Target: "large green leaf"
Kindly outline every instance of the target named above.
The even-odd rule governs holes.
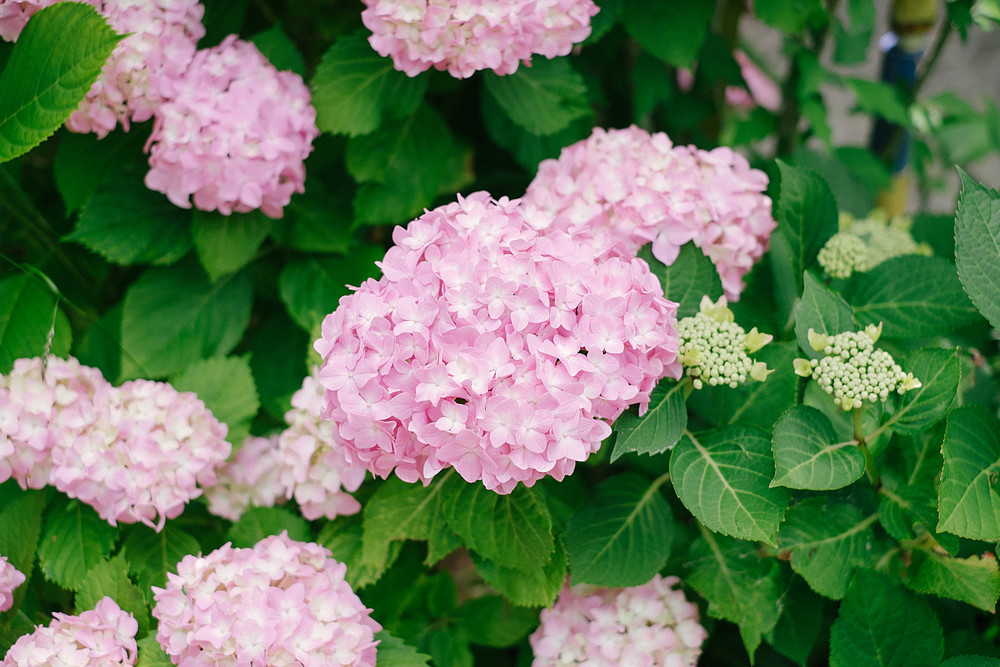
[[[846,287],[844,296],[853,306],[856,319],[860,325],[883,323],[883,334],[890,337],[915,338],[945,334],[975,319],[978,315],[975,308],[964,291],[956,274],[955,265],[946,259],[917,255],[905,255],[886,260],[867,273],[856,273]]]
[[[995,328],[1000,329],[1000,273],[997,269],[1000,264],[1000,193],[977,183],[959,168],[963,188],[959,200],[955,223],[956,263],[959,278],[964,288],[978,309]]]
[[[370,277],[378,277],[381,271],[375,264],[384,254],[379,247],[372,245],[363,245],[347,256],[312,256],[290,261],[283,268],[279,278],[279,295],[295,323],[311,334],[327,315],[336,309],[340,298],[351,293],[346,284],[358,285]]]
[[[906,103],[898,89],[893,85],[880,81],[873,81],[869,79],[851,77],[847,77],[843,80],[853,92],[856,98],[857,104],[861,110],[883,118],[894,124],[906,127],[910,124],[909,116]]]
[[[921,382],[921,386],[904,394],[899,408],[885,424],[900,433],[920,433],[940,420],[951,408],[956,399],[959,384],[961,377],[961,364],[956,351],[939,348],[923,348],[910,353],[901,364],[904,370],[911,373]]]
[[[376,667],[427,667],[432,657],[419,652],[414,648],[383,629],[374,636],[379,642],[376,657]]]
[[[129,579],[128,572],[130,568],[124,556],[120,554],[109,560],[103,560],[88,570],[84,579],[78,589],[74,602],[78,610],[93,609],[104,596],[112,598],[122,610],[133,615],[138,623],[137,637],[142,637],[149,632],[151,621],[146,599],[142,591]]]
[[[542,566],[531,569],[508,568],[473,553],[473,560],[480,576],[515,605],[535,607],[543,606],[550,607],[554,602],[566,579],[567,557],[561,542],[558,538],[555,542],[555,549],[550,560]]]
[[[760,20],[786,33],[794,35],[801,34],[805,27],[822,20],[825,14],[824,7],[819,0],[756,0],[753,5],[754,11]]]
[[[830,667],[939,667],[943,652],[943,633],[939,622],[927,602],[904,589],[885,575],[866,570],[859,570],[854,576],[831,629],[830,646]]]
[[[174,663],[165,653],[156,638],[155,632],[142,639],[138,640],[137,645],[138,651],[136,667],[173,667]]]
[[[146,159],[142,154],[142,146],[145,139],[142,132],[114,132],[100,139],[93,133],[82,134],[66,132],[61,135],[53,164],[53,173],[59,192],[62,197],[68,214],[79,210],[98,189],[111,179],[118,180],[125,170],[121,165],[134,165],[136,174]],[[184,212],[171,204],[161,195],[145,188],[140,175],[138,185],[149,193],[150,199],[160,205],[170,205],[175,211]],[[142,234],[144,225],[133,219],[133,230]],[[132,202],[127,200],[119,200],[118,204],[124,208],[129,208]]]
[[[651,244],[644,245],[638,252],[638,256],[647,262],[653,274],[657,276],[664,290],[664,295],[667,299],[678,303],[677,318],[692,316],[699,312],[701,299],[706,295],[715,300],[723,294],[721,279],[712,261],[692,242],[681,247],[675,261],[667,267],[652,255]]]
[[[171,267],[148,270],[133,283],[125,296],[122,324],[123,377],[160,377],[180,371],[197,360],[224,355],[233,349],[240,340],[249,322],[253,288],[249,275],[243,271],[212,284],[199,268],[182,263]]]
[[[626,3],[624,24],[627,32],[649,52],[676,67],[688,67],[692,65],[706,37],[714,6],[707,2],[689,2],[685,0],[630,0]]]
[[[685,435],[673,451],[670,462],[670,476],[678,496],[687,508],[711,530],[744,539],[760,540],[774,545],[774,534],[784,515],[787,504],[787,492],[784,488],[768,486],[775,473],[769,438],[766,433],[754,428],[737,426],[726,427]]]
[[[781,613],[777,623],[768,635],[767,640],[778,652],[792,660],[802,667],[807,667],[808,659],[824,628],[823,624],[824,606],[822,598],[812,591],[801,577],[795,576],[791,580],[788,588],[782,596],[779,602]]]
[[[593,495],[573,514],[567,525],[565,538],[572,582],[614,587],[636,586],[647,582],[665,565],[669,555],[673,531],[673,518],[669,507],[659,490],[661,480],[652,483],[645,478],[633,473],[624,473],[605,480],[594,489]]]
[[[875,514],[865,517],[857,506],[846,503],[828,504],[824,496],[804,500],[790,507],[777,537],[780,551],[790,554],[792,568],[805,579],[817,593],[833,599],[840,599],[845,595],[853,570],[857,567],[871,564],[876,557],[875,538],[871,527],[879,516]]]
[[[67,589],[78,590],[87,578],[87,572],[108,557],[117,538],[118,530],[99,517],[93,508],[75,499],[49,508],[38,552],[40,568],[47,579]]]
[[[854,440],[841,441],[828,417],[815,408],[798,404],[786,412],[775,425],[772,440],[775,465],[775,475],[772,485],[799,489],[830,490],[846,486],[861,477],[865,469],[865,458]]]
[[[48,352],[62,357],[69,352],[71,335],[68,319],[58,306],[58,298],[40,276],[33,273],[25,273],[0,281],[0,373],[9,373],[16,359],[45,356]]]
[[[210,359],[196,361],[183,372],[172,379],[173,386],[179,391],[190,391],[196,393],[215,417],[230,428],[226,439],[238,446],[249,433],[250,422],[257,413],[260,403],[249,362],[245,357],[214,357]]]
[[[9,563],[29,579],[33,569],[41,531],[43,511],[45,504],[45,489],[22,491],[12,479],[5,485],[0,485],[0,555],[5,556]],[[13,591],[13,602],[7,622],[13,621],[13,617],[28,589],[27,585],[22,585]],[[4,614],[0,612],[0,631],[4,626]]]
[[[123,551],[131,573],[146,592],[147,596],[151,597],[150,586],[164,587],[167,580],[166,572],[176,572],[178,563],[188,554],[198,554],[201,550],[198,542],[193,536],[169,522],[162,530],[158,532],[141,524],[134,526],[124,542]]]
[[[88,92],[117,43],[122,39],[92,7],[77,3],[59,3],[37,12],[24,28],[0,78],[0,161],[5,162],[30,150],[54,132],[72,113]]]
[[[812,329],[819,333],[834,335],[844,332],[856,330],[850,305],[834,291],[822,284],[811,272],[807,271],[804,276],[804,286],[802,296],[796,303],[794,309],[796,338],[800,347],[811,357],[819,358],[820,353],[814,350],[808,341],[808,331]]]
[[[421,102],[427,85],[426,77],[411,78],[394,69],[390,59],[380,57],[371,47],[363,35],[358,33],[338,39],[324,55],[311,81],[312,101],[317,111],[317,125],[321,131],[352,136],[369,133],[379,128],[385,118],[407,115]]]
[[[496,104],[500,106],[514,123],[537,135],[551,135],[569,126],[572,121],[591,112],[586,97],[587,89],[580,74],[576,72],[565,58],[549,59],[535,58],[531,67],[519,67],[514,74],[501,76],[488,72],[484,73],[484,88]]]
[[[684,395],[684,384],[670,379],[662,379],[650,394],[650,401],[647,412],[639,418],[637,408],[627,410],[613,423],[616,434],[615,445],[611,457],[612,462],[624,454],[631,452],[652,455],[664,452],[674,447],[687,428],[687,413]]]
[[[996,490],[997,479],[1000,474],[1000,422],[985,409],[977,406],[963,406],[952,411],[949,416],[942,450],[944,462],[939,499],[939,522],[937,528],[966,538],[996,541],[1000,539],[1000,494]]]
[[[509,601],[498,595],[487,595],[467,600],[455,612],[459,627],[468,634],[470,641],[476,644],[501,648],[515,645],[538,626],[538,614],[536,610],[512,606]]]
[[[235,547],[250,548],[269,536],[278,535],[287,530],[289,539],[305,542],[312,542],[312,535],[307,521],[298,514],[284,507],[250,507],[227,532],[227,537]]]
[[[879,489],[880,495],[878,510],[879,522],[889,535],[899,541],[913,540],[927,530],[933,530],[937,522],[936,489],[929,484],[909,482],[891,490],[888,486],[883,486]]]
[[[227,216],[216,213],[199,212],[194,215],[192,226],[192,236],[199,259],[209,277],[213,282],[225,275],[238,271],[253,260],[272,226],[272,221],[261,212],[235,213]]]
[[[918,551],[912,552],[912,561],[909,567],[910,575],[904,582],[915,591],[966,602],[988,613],[993,613],[1000,598],[1000,571],[995,557],[988,553],[982,556],[975,555],[963,558],[957,558],[932,552]]]

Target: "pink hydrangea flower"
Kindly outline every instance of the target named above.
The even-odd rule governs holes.
[[[177,665],[307,665],[375,667],[377,643],[373,635],[382,629],[344,579],[346,566],[330,557],[330,552],[317,544],[293,541],[284,533],[260,541],[252,548],[234,548],[227,544],[205,556],[186,555],[177,566],[177,574],[168,573],[166,588],[153,587],[155,604],[152,614],[158,620],[157,641]]]
[[[541,611],[539,628],[528,638],[535,655],[531,667],[542,667],[583,664],[593,667],[617,667],[621,665],[640,667],[694,667],[701,652],[701,645],[708,634],[699,623],[697,606],[687,600],[682,592],[672,587],[679,582],[679,578],[656,575],[649,583],[636,587],[613,589],[582,585],[564,587],[553,607]]]
[[[279,456],[278,443],[278,434],[268,437],[251,436],[245,439],[240,447],[232,456],[231,460],[216,469],[217,484],[204,488],[204,494],[209,503],[209,513],[237,522],[250,506],[270,507],[286,496],[286,490],[280,479],[284,465]]]
[[[127,35],[115,48],[100,75],[77,110],[67,120],[66,127],[75,132],[93,132],[102,138],[119,124],[127,131],[131,121],[140,122],[148,120],[165,100],[173,95],[173,82],[184,73],[195,54],[197,41],[206,33],[201,21],[205,8],[196,0],[104,0],[95,4],[117,33]]]
[[[309,91],[297,73],[277,71],[253,44],[230,36],[217,47],[197,52],[185,73],[171,82],[171,97],[156,112],[153,130],[148,142],[150,168],[144,181],[149,188],[166,194],[175,205],[190,209],[192,197],[196,208],[226,214],[259,209],[272,218],[280,218],[293,193],[304,191],[305,168],[303,163],[319,133]]]
[[[5,556],[0,555],[0,613],[7,611],[13,606],[13,591],[18,587],[25,582],[26,578],[24,574],[17,570],[8,560]]]
[[[678,377],[676,304],[663,299],[659,283],[641,259],[602,258],[589,246],[557,232],[543,238],[525,222],[519,203],[479,192],[427,213],[392,234],[395,243],[380,264],[384,277],[364,283],[325,318],[316,348],[324,360],[319,377],[326,390],[324,418],[332,422],[334,443],[344,447],[349,461],[360,462],[382,478],[394,470],[402,480],[427,482],[444,467],[454,467],[466,481],[482,480],[487,488],[508,494],[520,481],[528,485],[549,474],[559,480],[596,449],[611,430],[609,424],[631,404],[648,405],[650,391],[662,376]]]
[[[0,36],[3,40],[13,42],[17,40],[31,16],[39,10],[63,0],[0,0]],[[79,0],[100,10],[102,0]]]
[[[373,34],[368,41],[380,55],[393,58],[395,68],[412,77],[432,67],[447,71],[456,78],[467,78],[477,70],[490,69],[501,75],[514,73],[522,61],[528,65],[534,53],[550,58],[567,55],[574,44],[583,41],[591,32],[590,20],[599,10],[592,0],[505,0],[486,2],[472,0],[364,0],[366,8],[362,13],[362,21]]]
[[[559,158],[543,161],[524,198],[528,220],[545,234],[558,230],[592,245],[608,256],[632,257],[643,244],[653,242],[653,254],[667,265],[675,260],[681,246],[692,240],[715,263],[728,299],[735,302],[743,289],[742,278],[767,249],[770,233],[777,226],[771,214],[771,199],[764,194],[768,180],[763,172],[750,168],[746,158],[723,146],[710,151],[674,145],[665,133],[650,134],[634,126],[624,129],[595,129],[590,138],[564,148]]]
[[[75,616],[58,613],[52,614],[55,620],[46,627],[39,626],[33,633],[20,637],[8,651],[0,667],[52,667],[56,665],[92,666],[110,667],[135,665],[137,657],[137,645],[135,637],[139,625],[132,615],[120,609],[111,597],[103,597],[94,609]]]

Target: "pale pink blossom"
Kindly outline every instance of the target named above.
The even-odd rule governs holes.
[[[18,37],[30,18],[39,10],[62,1],[63,0],[0,0],[0,39],[12,42],[17,41]],[[99,10],[104,5],[103,0],[79,0]]]
[[[10,609],[13,604],[13,591],[19,586],[25,582],[26,578],[24,574],[19,571],[9,562],[5,556],[0,555],[0,612],[4,612]]]

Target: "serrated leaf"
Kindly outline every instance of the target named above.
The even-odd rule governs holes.
[[[705,39],[714,8],[711,3],[697,2],[688,2],[684,0],[630,0],[626,3],[624,23],[626,31],[646,50],[675,67],[688,67],[693,63]]]
[[[963,558],[955,558],[937,553],[915,550],[912,554],[912,562],[908,568],[909,576],[904,581],[908,587],[917,592],[965,602],[989,613],[993,613],[1000,598],[1000,570],[995,556],[988,552],[980,556],[974,555]]]
[[[639,418],[637,408],[627,410],[616,420],[613,427],[616,434],[615,445],[611,457],[612,463],[624,454],[629,452],[651,455],[661,453],[674,447],[687,428],[687,414],[683,383],[668,379],[662,379],[650,394],[650,400],[647,413]]]
[[[374,636],[378,643],[376,657],[376,667],[427,667],[432,657],[419,652],[413,647],[383,629]]]
[[[64,357],[69,352],[72,336],[68,320],[58,305],[57,297],[38,275],[26,273],[0,280],[0,373],[9,373],[16,359],[44,356],[49,353]],[[51,349],[47,349],[50,331],[52,335]]]
[[[687,243],[680,248],[677,259],[667,267],[652,255],[651,244],[644,245],[638,252],[638,257],[646,261],[652,272],[660,281],[666,299],[678,302],[677,315],[678,319],[698,314],[701,300],[706,295],[715,300],[723,294],[722,283],[715,265],[694,243]]]
[[[591,112],[586,98],[587,88],[580,74],[576,72],[566,58],[547,59],[535,58],[530,67],[519,67],[514,74],[502,76],[489,72],[484,73],[484,89],[515,124],[536,135],[551,135],[568,127],[572,121]]]
[[[854,576],[831,629],[830,646],[830,667],[938,667],[943,653],[943,634],[939,621],[925,601],[904,589],[885,575],[870,570],[859,570]]]
[[[916,255],[905,255],[886,260],[867,273],[856,273],[846,287],[844,296],[853,307],[856,320],[861,325],[883,323],[883,335],[890,337],[915,338],[946,334],[978,317],[975,308],[966,295],[956,274],[955,266],[947,259]]]
[[[307,521],[297,514],[288,509],[281,507],[251,507],[227,530],[227,537],[232,543],[234,547],[252,547],[265,538],[287,531],[289,539],[304,542],[311,542],[313,538]]]
[[[995,541],[1000,539],[1000,494],[996,489],[1000,472],[1000,422],[985,409],[977,406],[963,406],[952,411],[949,416],[942,450],[944,462],[939,499],[939,521],[937,529],[968,538]]]
[[[191,229],[194,245],[201,263],[213,283],[221,277],[239,270],[252,261],[272,226],[272,221],[261,212],[236,213],[226,216],[219,214],[199,211],[194,214]]]
[[[174,667],[174,664],[160,646],[156,638],[155,634],[151,634],[137,641],[137,646],[138,650],[136,667]]]
[[[129,565],[130,571],[149,596],[151,586],[164,587],[167,580],[166,572],[176,572],[177,565],[183,557],[189,554],[198,554],[201,549],[197,539],[169,522],[159,533],[141,524],[134,526],[123,544],[123,553]]]
[[[610,587],[636,586],[648,582],[668,561],[673,533],[673,518],[669,506],[659,491],[664,478],[653,482],[635,473],[624,473],[605,480],[594,489],[593,494],[571,517],[566,528],[565,542],[573,584],[584,583]]]
[[[911,373],[921,382],[921,386],[904,394],[899,408],[884,425],[898,432],[908,434],[919,433],[936,423],[950,410],[956,399],[959,383],[961,379],[961,364],[956,351],[939,348],[923,348],[910,353],[901,364],[905,372]]]
[[[313,104],[317,112],[317,125],[321,131],[354,136],[370,133],[379,128],[385,117],[407,116],[420,102],[427,87],[427,77],[410,77],[394,69],[391,59],[381,57],[373,50],[361,32],[338,39],[324,55],[310,83]]]
[[[226,439],[238,446],[249,432],[249,424],[259,409],[260,403],[251,368],[246,357],[214,357],[195,362],[172,380],[173,386],[179,391],[190,391],[196,393],[215,417],[230,428]]]
[[[806,580],[815,592],[833,599],[840,599],[845,595],[854,569],[871,563],[877,556],[874,546],[875,538],[871,527],[879,516],[875,514],[865,517],[859,508],[847,503],[828,504],[825,496],[804,500],[790,507],[777,536],[779,550],[790,554],[792,568]]]
[[[775,532],[784,515],[788,496],[784,488],[768,486],[774,475],[774,463],[771,453],[770,441],[764,432],[754,428],[737,426],[726,427],[685,435],[672,453],[670,464],[671,479],[678,496],[687,508],[706,526],[714,531],[742,539],[761,540],[773,545]]]
[[[390,568],[400,556],[404,542],[396,541],[390,543],[386,557],[373,566],[365,564],[362,546],[363,531],[361,514],[338,517],[336,521],[327,522],[320,531],[316,541],[331,551],[334,558],[347,564],[346,579],[356,591],[378,580],[386,570]]]
[[[148,270],[132,284],[125,296],[122,320],[123,374],[125,378],[140,376],[153,378],[168,375],[182,370],[195,361],[228,354],[240,340],[249,322],[253,289],[249,275],[242,271],[212,284],[198,268],[184,264]]]
[[[311,334],[326,316],[336,309],[340,298],[350,293],[347,284],[357,285],[370,277],[378,277],[381,271],[374,263],[385,255],[377,246],[363,245],[347,256],[314,256],[290,261],[283,268],[279,278],[279,294],[289,313],[298,325]]]
[[[796,576],[791,579],[789,586],[780,599],[781,614],[776,624],[767,637],[767,642],[780,653],[802,667],[807,667],[809,657],[823,630],[823,600],[812,591],[801,577]]]
[[[555,542],[555,549],[549,561],[542,566],[528,570],[503,567],[491,560],[472,554],[474,563],[480,576],[515,605],[528,607],[551,606],[565,583],[567,563],[566,554],[561,542],[558,538]]]
[[[78,590],[85,580],[88,571],[108,557],[117,538],[118,530],[99,517],[93,508],[76,500],[49,509],[38,551],[40,568],[47,579],[68,590]]]
[[[252,36],[250,40],[278,71],[287,70],[304,77],[306,73],[306,68],[304,60],[294,43],[283,30],[279,23],[270,28]]]
[[[701,536],[692,544],[688,564],[690,571],[685,581],[708,600],[708,615],[737,623],[748,654],[752,658],[763,637],[775,627],[781,612],[780,600],[788,584],[789,574],[776,560],[761,558],[747,552],[747,545],[731,538],[703,531]]]
[[[76,594],[74,601],[77,610],[86,610],[93,609],[101,599],[107,596],[113,599],[124,612],[131,613],[138,623],[137,637],[145,636],[150,630],[151,619],[144,594],[128,577],[129,564],[120,553],[110,560],[102,561],[89,569]]]
[[[93,133],[83,134],[68,132],[61,135],[53,164],[53,175],[68,214],[75,212],[103,185],[111,178],[117,180],[123,170],[121,164],[138,163],[142,158],[142,146],[145,139],[140,131],[132,132],[114,132],[100,139]],[[170,205],[175,211],[184,212],[163,199],[161,195],[149,191],[140,181],[139,185],[149,192],[151,202],[155,201],[157,206]],[[135,232],[142,233],[144,225],[133,219],[132,225]],[[116,203],[124,208],[130,207],[132,201],[122,200]]]
[[[955,253],[958,275],[963,287],[977,308],[995,329],[1000,329],[1000,272],[996,271],[1000,263],[1000,193],[980,185],[959,168],[962,184],[962,191],[959,199],[955,222]]]
[[[801,349],[812,358],[819,358],[821,354],[813,349],[808,340],[808,330],[812,329],[819,333],[834,335],[844,332],[856,330],[851,306],[838,294],[821,283],[811,272],[807,271],[804,276],[804,286],[801,298],[797,300],[794,309],[796,339]]]
[[[59,3],[37,12],[24,28],[0,77],[0,88],[4,93],[0,100],[0,164],[32,149],[55,131],[72,113],[88,92],[117,43],[122,39],[92,7],[75,3]]]
[[[125,169],[117,171],[108,182],[98,188],[85,202],[74,230],[63,239],[77,242],[113,263],[121,265],[145,264],[168,265],[180,260],[192,248],[191,227],[191,212],[177,207],[158,193],[146,187],[141,173],[135,169]]]
[[[508,600],[496,595],[487,595],[465,601],[454,613],[458,627],[467,634],[471,643],[499,648],[516,645],[538,626],[538,613],[535,609],[513,606]]]
[[[797,405],[788,410],[775,425],[772,440],[775,465],[775,476],[772,484],[798,489],[829,490],[841,488],[854,482],[864,474],[865,458],[855,441],[840,441],[830,420],[820,410],[804,405]]]
[[[894,489],[890,489],[884,486],[878,490],[881,496],[878,508],[879,522],[889,535],[899,541],[914,540],[918,534],[913,525],[922,524],[928,530],[932,530],[936,523],[935,489],[931,485],[911,483],[906,485],[901,485]]]

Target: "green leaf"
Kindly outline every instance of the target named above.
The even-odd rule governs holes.
[[[1000,495],[996,488],[1000,474],[1000,422],[985,409],[977,406],[963,406],[952,411],[949,416],[942,450],[944,462],[939,499],[939,522],[936,530],[946,531],[967,538],[993,541],[1000,540]]]
[[[965,602],[989,613],[993,613],[1000,598],[1000,573],[995,556],[988,552],[981,556],[975,555],[964,558],[956,558],[934,552],[914,550],[912,554],[912,562],[909,567],[910,575],[904,582],[914,591]]]
[[[192,535],[177,527],[172,523],[168,523],[159,533],[141,524],[134,526],[123,544],[123,552],[132,574],[149,596],[151,586],[164,587],[167,581],[166,572],[176,572],[178,563],[188,554],[198,554],[201,550],[199,543]]]
[[[699,311],[701,299],[706,295],[716,301],[723,293],[722,284],[717,270],[711,260],[692,242],[681,247],[677,258],[671,265],[666,266],[652,255],[651,244],[644,245],[638,252],[638,257],[646,261],[652,272],[659,279],[666,299],[678,302],[677,317],[681,318],[696,315]]]
[[[614,430],[617,434],[614,449],[611,455],[612,463],[624,454],[630,452],[652,455],[664,452],[674,447],[687,428],[687,413],[683,388],[685,384],[673,380],[662,379],[650,394],[650,401],[647,413],[639,418],[637,408],[627,410],[614,422]]]
[[[659,58],[676,67],[688,67],[693,63],[706,37],[714,8],[711,3],[699,2],[688,2],[684,0],[629,0],[625,7],[624,26],[629,35],[648,51]]]
[[[902,368],[921,381],[921,386],[904,394],[899,408],[885,424],[897,432],[910,434],[922,432],[940,420],[951,408],[955,401],[961,376],[961,364],[956,351],[942,348],[923,348],[910,353],[902,363]]]
[[[471,599],[463,603],[454,614],[457,620],[457,626],[466,633],[472,643],[499,648],[503,648],[517,644],[538,626],[538,613],[535,609],[513,606],[508,600],[496,595],[487,595]]]
[[[108,557],[117,538],[118,530],[99,517],[93,508],[76,500],[49,509],[38,551],[40,568],[47,579],[69,590],[78,590],[86,579],[88,571]]]
[[[773,545],[775,532],[784,515],[787,503],[787,492],[782,488],[768,486],[775,473],[769,438],[759,429],[737,426],[727,427],[685,435],[674,450],[670,462],[670,475],[678,497],[695,516],[711,530],[743,539],[760,540]]]
[[[798,489],[829,490],[841,488],[854,482],[864,474],[866,459],[854,440],[840,441],[830,420],[820,410],[804,405],[796,405],[786,412],[774,426],[772,441],[775,464],[775,476],[772,485]]]
[[[146,264],[169,265],[181,259],[191,248],[191,212],[177,207],[161,195],[147,188],[143,182],[142,173],[135,169],[123,169],[117,171],[86,200],[74,230],[63,239],[77,242],[113,263],[121,265]]]
[[[819,0],[754,0],[753,9],[758,19],[788,34],[795,35],[801,34],[807,25],[812,25],[824,17],[826,11]]]
[[[854,93],[860,109],[875,116],[879,116],[896,125],[908,127],[910,123],[906,104],[897,88],[884,82],[858,78],[847,77],[843,80]]]
[[[296,323],[306,331],[312,333],[327,315],[336,309],[340,298],[351,293],[346,284],[358,285],[369,277],[379,277],[380,269],[375,265],[375,261],[381,260],[384,254],[380,247],[372,245],[363,245],[347,256],[313,256],[290,261],[283,268],[279,278],[279,294],[289,313]]]
[[[92,610],[104,596],[112,598],[124,612],[131,613],[138,623],[137,636],[141,637],[149,633],[151,621],[146,599],[143,593],[129,578],[127,573],[130,568],[123,555],[119,554],[111,560],[102,561],[88,570],[84,579],[78,589],[74,602],[78,610]]]
[[[287,531],[289,539],[304,542],[311,542],[313,538],[307,521],[297,514],[288,509],[281,507],[250,507],[227,532],[227,537],[232,543],[234,547],[252,547],[265,538]]]
[[[1000,667],[1000,658],[977,655],[963,655],[950,658],[941,663],[940,667]]]
[[[780,600],[787,587],[789,576],[776,560],[760,558],[748,553],[746,544],[724,536],[703,531],[701,537],[692,543],[688,564],[691,572],[684,580],[708,600],[708,615],[737,623],[748,654],[752,658],[763,637],[775,627],[781,612]]]
[[[520,606],[537,607],[542,606],[549,607],[554,603],[566,580],[566,554],[561,542],[558,538],[555,542],[555,550],[550,559],[544,566],[528,569],[506,568],[489,559],[483,558],[474,552],[472,555],[477,571],[483,579],[514,604]]]
[[[361,32],[337,40],[324,55],[311,81],[312,101],[317,113],[317,125],[321,131],[354,136],[370,133],[379,128],[385,118],[405,116],[414,110],[422,99],[427,85],[427,77],[410,77],[394,69],[391,59],[381,57],[373,50]]]
[[[547,59],[535,58],[531,67],[519,67],[514,74],[502,76],[489,72],[484,73],[484,87],[486,91],[515,124],[536,135],[551,135],[568,127],[572,121],[590,113],[590,108],[587,102],[587,88],[580,74],[576,72],[566,58]]]
[[[480,485],[461,482],[455,475],[452,487],[458,489],[449,493],[444,506],[446,518],[451,528],[472,551],[504,568],[526,571],[539,571],[551,558],[555,547],[552,529],[552,521],[547,507],[536,490],[519,485],[510,494],[501,495]]]
[[[956,274],[955,267],[950,261],[941,258],[916,255],[905,255],[886,260],[867,273],[856,273],[846,287],[844,296],[853,305],[855,317],[860,325],[883,323],[883,335],[896,338],[916,338],[946,334],[975,319],[978,315],[975,308],[966,295]]]
[[[808,270],[804,277],[804,289],[801,297],[796,303],[794,309],[796,338],[801,349],[813,358],[819,358],[821,354],[813,349],[808,340],[808,330],[812,329],[819,333],[834,335],[844,332],[856,330],[850,305],[838,294],[824,285]]]
[[[0,78],[0,88],[4,93],[0,100],[0,164],[27,152],[53,133],[72,113],[88,92],[117,43],[122,39],[92,7],[73,3],[58,3],[36,13],[24,28]]]
[[[58,305],[58,298],[40,276],[33,273],[25,273],[0,281],[0,373],[9,373],[16,359],[46,356],[47,352],[61,357],[67,354],[70,348],[71,332],[68,320]],[[48,344],[50,334],[52,336],[50,350]]]
[[[100,139],[93,133],[82,134],[66,132],[61,135],[53,164],[53,173],[57,187],[66,207],[67,215],[81,208],[94,193],[110,179],[117,180],[126,170],[120,165],[133,163],[137,174],[144,140],[143,132],[114,132]],[[138,185],[150,194],[149,200],[161,206],[169,203],[160,195],[146,189],[140,177]],[[143,232],[145,224],[140,224],[134,217],[131,221],[135,232]],[[123,207],[129,207],[132,201],[121,200],[116,203]],[[170,204],[175,211],[184,212]]]
[[[305,192],[294,197],[285,209],[285,217],[280,224],[272,225],[271,234],[281,244],[301,251],[347,254],[352,237],[351,227],[352,215],[350,200],[343,192],[329,190],[320,180],[306,178]]]
[[[208,213],[199,211],[194,214],[191,230],[196,251],[200,261],[211,281],[215,282],[221,277],[239,270],[252,261],[272,226],[272,221],[261,212],[236,213],[226,216],[216,213]]]
[[[659,490],[665,476],[654,482],[634,473],[625,473],[609,478],[598,485],[591,496],[573,515],[567,524],[565,540],[573,584],[583,583],[612,587],[636,586],[648,582],[668,561],[673,533],[673,518],[670,509]]]
[[[767,642],[780,653],[802,667],[807,667],[809,656],[820,637],[823,626],[824,601],[813,592],[801,577],[795,576],[791,580],[788,588],[782,596],[779,602],[781,614],[776,624],[767,637]]]
[[[361,513],[348,516],[338,517],[336,521],[327,522],[320,531],[316,541],[331,551],[334,558],[347,564],[346,579],[356,591],[379,579],[386,570],[391,567],[401,554],[403,542],[399,541],[391,542],[386,557],[372,566],[365,564],[362,543],[363,531]]]
[[[274,26],[251,37],[249,41],[256,45],[260,51],[279,71],[288,70],[304,77],[306,73],[306,68],[304,60],[295,45],[282,28],[280,24],[275,24]]]
[[[137,657],[136,667],[174,667],[174,664],[160,646],[154,633],[146,636],[146,637],[137,641],[138,654]]]
[[[122,320],[123,377],[160,377],[181,371],[195,361],[228,354],[240,340],[249,322],[253,288],[249,275],[243,271],[212,284],[200,269],[184,264],[166,268],[149,269],[132,284],[125,296]]]
[[[934,528],[936,524],[936,505],[935,500],[936,490],[932,485],[910,483],[893,489],[883,486],[878,490],[881,496],[878,508],[879,522],[889,535],[899,541],[912,540],[926,531]],[[923,529],[913,529],[916,524],[923,524]]]
[[[1000,193],[980,185],[959,168],[962,184],[955,221],[956,261],[958,275],[962,285],[977,308],[995,329],[1000,329],[1000,272],[996,271],[1000,263]]]
[[[42,525],[42,514],[45,504],[45,490],[32,490],[22,491],[12,479],[5,485],[0,485],[0,555],[5,556],[10,564],[26,576],[26,584],[32,573]],[[22,585],[13,591],[13,605],[7,612],[13,617],[28,589],[28,585]],[[4,625],[4,613],[0,613],[0,631]]]
[[[939,667],[943,652],[943,633],[939,622],[928,604],[922,599],[907,591],[884,575],[869,570],[858,570],[851,582],[850,587],[839,609],[838,616],[831,629],[830,646],[830,667]]]
[[[419,652],[414,648],[383,629],[374,636],[378,643],[376,657],[376,667],[428,667],[431,657]]]
[[[178,376],[172,378],[172,384],[179,391],[190,391],[196,393],[215,417],[230,428],[226,439],[238,446],[249,433],[250,422],[257,413],[260,403],[250,366],[246,357],[215,357],[210,359],[196,361]]]
[[[250,365],[263,409],[280,423],[291,406],[291,396],[300,389],[308,372],[306,353],[312,342],[311,338],[282,311],[268,313],[258,329],[254,331],[249,350],[251,356]],[[278,349],[297,350],[300,353],[274,354]]]
[[[790,507],[778,535],[778,547],[781,552],[790,553],[792,568],[806,580],[815,592],[833,599],[840,599],[845,595],[854,568],[870,564],[876,558],[872,525],[878,518],[877,513],[865,517],[857,506],[846,503],[828,504],[824,496],[804,500]]]

